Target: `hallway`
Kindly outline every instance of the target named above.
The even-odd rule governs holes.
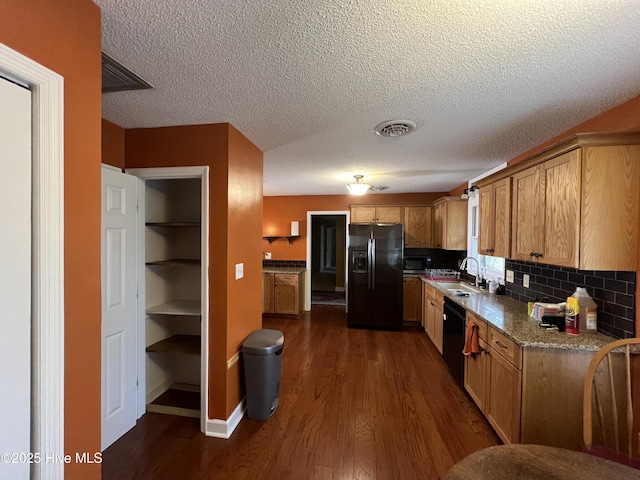
[[[206,437],[198,431],[198,420],[151,413],[143,416],[136,427],[104,452],[103,479],[312,479],[435,479],[444,474],[451,465],[473,451],[501,443],[478,409],[454,381],[440,355],[420,328],[412,328],[399,332],[347,329],[344,307],[318,305],[299,320],[265,318],[264,327],[282,330],[285,335],[280,404],[274,416],[264,423],[244,418],[229,441]]]

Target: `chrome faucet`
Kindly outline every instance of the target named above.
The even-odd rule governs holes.
[[[463,259],[460,265],[460,270],[462,271],[466,269],[468,259],[469,260],[473,260],[476,262],[477,266],[477,271],[475,277],[475,286],[479,288],[480,269],[479,262],[475,257],[469,256]]]

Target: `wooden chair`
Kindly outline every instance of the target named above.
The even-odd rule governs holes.
[[[582,451],[594,455],[628,465],[635,468],[640,468],[640,337],[615,341],[604,346],[593,358],[587,370],[584,387],[583,404],[583,442]]]

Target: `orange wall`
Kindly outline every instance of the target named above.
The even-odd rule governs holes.
[[[236,352],[240,343],[250,333],[261,326],[262,296],[249,292],[261,292],[261,264],[260,241],[262,206],[262,153],[230,124],[216,124],[145,129],[129,129],[125,131],[125,155],[127,168],[208,165],[210,169],[210,250],[209,365],[210,377],[209,406],[209,418],[226,419],[240,401],[240,372],[237,364],[227,371],[227,362]],[[244,263],[244,279],[235,281],[235,263]]]
[[[346,195],[285,196],[265,196],[263,202],[263,236],[280,236],[289,235],[291,221],[298,221],[299,225],[301,238],[289,245],[285,239],[279,239],[270,244],[264,239],[262,243],[262,252],[272,252],[272,260],[306,260],[307,211],[349,211],[349,205],[362,204],[395,204],[426,203],[434,201],[447,193],[434,193],[380,194],[357,197]]]
[[[100,404],[101,360],[100,221],[101,93],[101,32],[99,8],[89,0],[51,0],[43,1],[3,0],[0,9],[0,42],[58,73],[64,77],[64,255],[65,327],[64,444],[65,452],[74,456],[76,452],[100,452]],[[89,479],[101,477],[100,465],[79,465],[72,463],[65,466],[66,479]]]
[[[125,168],[125,129],[115,124],[104,119],[102,119],[102,163],[117,167],[123,169]]]

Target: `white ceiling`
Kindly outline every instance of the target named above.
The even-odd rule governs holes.
[[[150,90],[103,94],[103,117],[125,128],[230,122],[264,152],[264,195],[344,194],[353,174],[362,174],[369,184],[389,186],[385,193],[446,191],[610,108],[640,94],[640,0],[282,0],[94,0],[102,9],[103,49],[156,87]],[[419,127],[407,137],[383,138],[372,131],[379,122],[397,118],[414,120]]]

